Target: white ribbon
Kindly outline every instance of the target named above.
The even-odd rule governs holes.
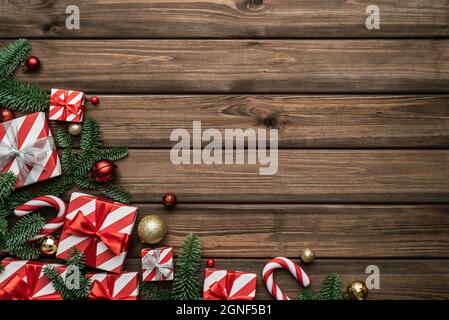
[[[142,261],[142,268],[146,270],[152,270],[156,267],[156,275],[155,277],[158,281],[163,275],[166,279],[170,276],[173,271],[173,267],[171,261],[168,261],[164,263],[159,263],[160,257],[160,250],[154,250],[150,253],[146,254]]]
[[[18,129],[15,121],[11,121],[8,123],[4,123],[6,133],[6,137],[0,143],[0,170],[3,170],[12,160],[16,161],[19,171],[17,175],[17,178],[20,185],[24,184],[30,173],[31,169],[37,166],[45,170],[45,161],[49,152],[52,152],[54,148],[54,139],[50,136],[44,137],[36,140],[29,144],[23,145],[19,150],[18,145]],[[48,142],[49,148],[44,148]]]

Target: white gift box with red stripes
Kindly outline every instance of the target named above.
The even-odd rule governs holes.
[[[257,276],[255,273],[249,273],[240,271],[226,270],[222,270],[210,268],[205,268],[205,274],[203,292],[203,300],[254,300],[256,292]]]
[[[86,194],[76,192],[71,195],[70,202],[68,206],[66,218],[60,240],[56,257],[67,260],[73,247],[85,254],[85,261],[88,266],[111,272],[118,273],[122,271],[123,265],[128,249],[137,214],[137,208],[109,200]],[[119,247],[112,247],[111,243],[104,242],[109,238],[118,239]],[[78,226],[82,226],[91,228],[85,232]]]
[[[90,293],[87,299],[92,300],[138,300],[139,290],[138,272],[124,272],[119,274],[97,273],[89,273],[85,275],[92,280],[92,285]]]
[[[174,271],[173,262],[173,247],[161,247],[163,248],[147,249],[141,249],[142,265],[142,281],[146,282],[151,281],[166,281],[173,280],[174,276],[173,271]]]
[[[65,279],[66,273],[66,267],[59,264],[47,263],[24,260],[19,260],[11,258],[6,258],[0,262],[4,269],[0,276],[0,299],[17,300],[62,300],[62,298],[56,290],[49,279],[44,275],[43,271],[46,266],[53,266],[63,279]],[[19,287],[24,285],[23,292],[20,292]]]
[[[49,119],[52,120],[72,122],[82,122],[84,114],[84,106],[85,94],[79,91],[60,89],[52,88],[50,98]]]
[[[37,112],[5,122],[0,123],[0,168],[1,172],[5,173],[9,171],[17,175],[17,180],[16,187],[28,185],[55,177],[61,175],[61,166],[58,153],[44,112]]]

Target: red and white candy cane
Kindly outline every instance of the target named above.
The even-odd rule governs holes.
[[[61,199],[57,197],[49,195],[37,197],[17,207],[14,211],[14,215],[21,217],[29,214],[41,208],[46,207],[52,207],[58,211],[57,217],[45,224],[43,228],[38,235],[30,240],[33,241],[40,239],[45,236],[55,231],[60,228],[64,224],[67,208],[66,203]]]
[[[274,281],[273,274],[276,269],[284,269],[289,271],[297,280],[302,287],[307,287],[311,284],[311,280],[298,264],[287,258],[283,257],[277,257],[268,261],[263,270],[263,280],[270,294],[277,300],[290,300],[290,298],[282,292],[278,285]]]

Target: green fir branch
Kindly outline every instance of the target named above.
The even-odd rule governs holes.
[[[10,44],[0,52],[0,79],[5,79],[11,77],[18,65],[26,59],[29,51],[31,47],[29,40],[25,39],[18,39],[18,40]]]
[[[26,245],[22,245],[9,248],[8,248],[7,252],[8,250],[9,255],[13,256],[19,259],[26,260],[35,260],[39,258],[40,256],[40,252],[38,248],[33,247]]]
[[[103,160],[106,159],[111,161],[115,161],[120,160],[128,156],[128,150],[127,148],[119,147],[115,147],[113,148],[101,149],[96,152],[95,161]]]
[[[84,151],[91,151],[97,149],[101,147],[101,135],[99,127],[97,122],[91,119],[86,119],[83,124],[82,133],[80,143],[80,148]]]
[[[49,96],[47,92],[34,86],[29,83],[17,80],[12,80],[8,79],[0,82],[0,105],[1,105],[12,110],[28,113],[41,111],[45,111],[49,106]]]
[[[100,191],[104,195],[116,201],[121,203],[128,204],[132,202],[132,197],[128,191],[121,187],[114,184],[110,182],[102,183],[97,182],[91,178],[87,177],[79,177],[75,179],[76,185],[84,189],[92,189]]]
[[[308,288],[303,289],[299,296],[299,300],[318,300],[318,296],[310,287],[306,287]]]
[[[31,239],[38,234],[40,230],[44,227],[45,223],[45,219],[38,213],[34,213],[23,217],[17,221],[13,228],[11,229],[10,236],[7,240],[7,246],[9,251],[14,248],[25,244]]]
[[[172,300],[173,298],[172,292],[170,289],[162,288],[161,288],[150,282],[144,282],[140,284],[140,288],[139,289],[140,295],[148,298],[152,300]]]
[[[173,288],[172,292],[174,300],[201,300],[200,289],[200,284],[198,278],[198,272],[201,259],[201,246],[199,237],[193,234],[189,234],[186,238],[181,248],[180,256],[178,258],[176,262],[175,277],[173,284]]]
[[[59,127],[55,132],[55,139],[59,148],[68,149],[72,149],[72,139],[69,133],[68,132],[67,128],[63,128]]]
[[[319,297],[320,300],[342,300],[343,298],[342,287],[342,281],[340,276],[336,273],[330,273],[328,274],[327,274],[320,288]]]
[[[6,201],[13,191],[16,185],[16,182],[17,178],[14,173],[10,172],[6,172],[8,173],[0,174],[0,202],[3,203]]]

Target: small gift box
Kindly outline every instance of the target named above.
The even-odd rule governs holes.
[[[84,253],[86,265],[92,267],[116,273],[121,272],[128,249],[131,235],[137,215],[137,208],[109,200],[86,194],[75,192],[71,197],[57,252],[56,257],[62,259],[68,259],[73,247]]]
[[[142,265],[142,279],[144,282],[153,281],[162,281],[173,280],[173,273],[174,269],[173,264],[173,247],[161,247],[163,248],[147,249],[141,249]]]
[[[203,291],[203,300],[254,300],[256,291],[256,287],[257,275],[253,273],[248,273],[239,271],[227,270],[220,270],[211,268],[207,268],[205,271],[205,275]]]
[[[61,175],[61,166],[57,150],[44,112],[37,112],[5,122],[0,123],[0,170],[4,173],[10,171],[17,175],[17,180],[16,187],[28,185],[55,177]]]
[[[92,300],[138,300],[139,291],[138,272],[125,272],[118,274],[96,273],[88,273],[85,277],[92,279],[92,287],[87,299]]]
[[[84,105],[85,94],[82,92],[70,90],[58,89],[52,89],[50,98],[49,119],[54,120],[72,122],[82,122],[84,114]]]
[[[0,300],[62,300],[61,296],[56,290],[49,279],[44,275],[43,271],[45,267],[50,265],[55,267],[56,271],[64,278],[66,273],[66,267],[58,264],[52,264],[22,260],[18,260],[10,258],[6,258],[1,263],[5,270],[0,275]]]

